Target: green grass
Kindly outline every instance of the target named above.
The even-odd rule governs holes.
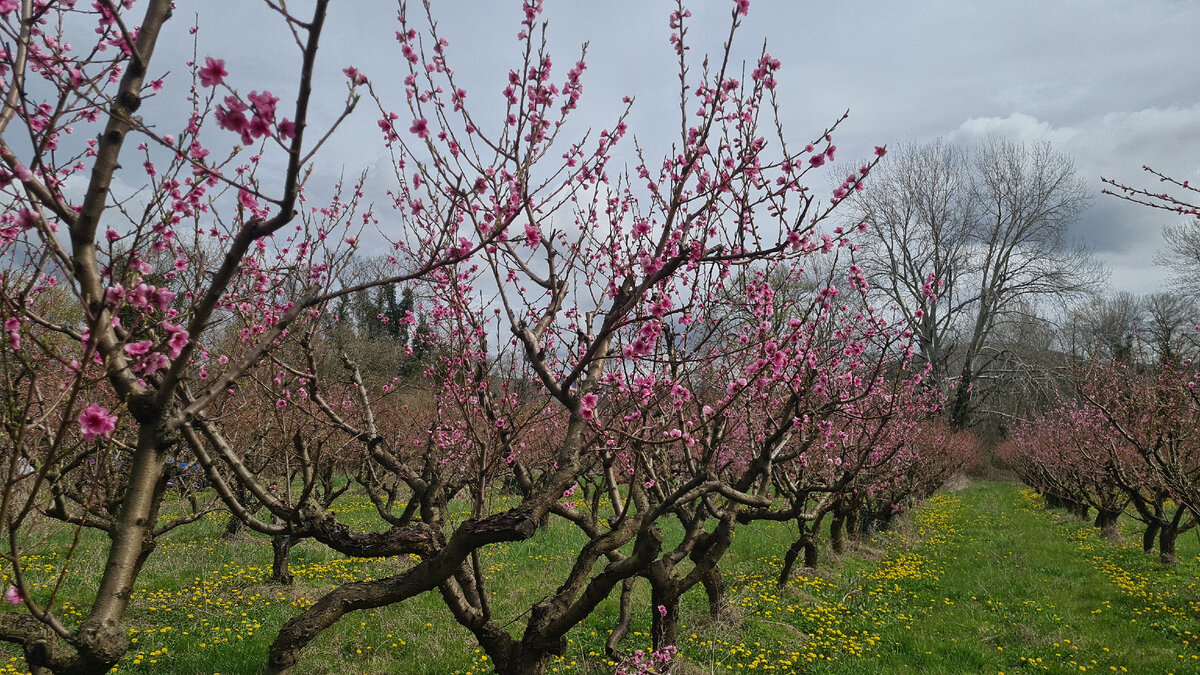
[[[1140,538],[1131,528],[1128,548],[1103,542],[1089,525],[1047,510],[1026,490],[1004,483],[978,483],[961,492],[937,496],[911,514],[896,531],[861,543],[854,551],[779,589],[774,585],[782,554],[792,539],[794,528],[776,523],[740,529],[723,567],[731,598],[729,614],[714,623],[706,617],[706,600],[698,589],[684,598],[681,635],[682,673],[773,672],[854,673],[997,673],[1054,672],[1197,673],[1200,668],[1195,642],[1200,631],[1199,546],[1191,533],[1179,542],[1181,565],[1167,569],[1140,552]],[[299,543],[292,553],[295,587],[280,587],[269,583],[270,546],[259,537],[222,541],[223,517],[212,517],[167,535],[147,565],[132,604],[129,625],[136,644],[117,672],[146,673],[252,673],[260,671],[270,640],[284,621],[337,583],[392,574],[410,564],[406,559],[348,561],[311,542]],[[468,632],[456,624],[433,595],[381,610],[350,615],[305,650],[299,671],[307,673],[406,673],[440,675],[491,671]],[[525,543],[489,547],[485,555],[495,613],[518,631],[525,618],[520,614],[562,580],[582,539],[559,522]],[[615,597],[569,635],[568,652],[551,672],[606,673],[613,669],[599,654],[617,613]],[[60,599],[84,602],[102,567],[100,539],[87,533],[67,571]],[[47,583],[34,594],[44,598],[61,568],[72,531],[52,529],[33,564],[33,576]],[[649,592],[643,580],[637,585],[640,601],[629,649],[648,646]],[[374,525],[370,506],[364,499],[338,509],[340,517],[361,527]]]
[[[1114,546],[1100,539],[1095,528],[1060,513],[1048,513],[1034,495],[1008,484],[986,483],[941,500],[914,515],[915,536],[922,541],[909,551],[928,574],[905,582],[866,584],[858,608],[878,622],[879,647],[873,658],[816,670],[831,673],[1093,672],[1200,673],[1195,637],[1200,630],[1200,588],[1197,584],[1196,540],[1181,541],[1183,563],[1176,569],[1166,568],[1140,551],[1140,537],[1129,536],[1130,546]]]

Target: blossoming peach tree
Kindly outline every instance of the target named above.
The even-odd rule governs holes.
[[[1085,519],[1092,507],[1098,512],[1094,524],[1111,537],[1118,537],[1117,521],[1122,512],[1143,523],[1143,550],[1150,554],[1157,547],[1163,564],[1177,563],[1176,544],[1179,535],[1197,526],[1200,516],[1200,462],[1197,447],[1195,373],[1190,364],[1170,363],[1137,366],[1118,362],[1097,362],[1081,367],[1076,375],[1078,397],[1023,423],[998,450],[998,456],[1017,470],[1023,480],[1043,494],[1051,505],[1066,507]]]
[[[16,592],[26,612],[0,616],[0,637],[22,645],[30,668],[60,672],[105,672],[129,647],[122,623],[137,575],[162,533],[200,517],[208,508],[194,500],[192,513],[161,522],[158,516],[171,475],[189,444],[229,442],[210,419],[215,405],[237,394],[239,382],[260,368],[292,328],[317,316],[349,247],[336,247],[353,216],[374,217],[355,192],[335,189],[328,205],[318,209],[305,206],[302,174],[329,131],[308,129],[312,74],[328,2],[316,1],[310,18],[284,17],[294,30],[301,56],[294,103],[284,112],[271,92],[235,90],[223,60],[209,57],[169,84],[151,60],[173,10],[171,2],[2,2],[4,106],[0,114],[0,173],[6,204],[0,240],[4,258],[3,288],[6,457],[8,470],[2,507]],[[33,594],[23,580],[19,556],[31,546],[29,523],[40,512],[107,535],[106,564],[91,606],[73,626],[61,618],[57,585],[46,595]],[[485,240],[466,243],[452,219],[413,238],[392,280],[411,278],[470,256]],[[182,119],[146,120],[137,114],[145,98],[174,91],[191,109]],[[262,177],[259,168],[265,156],[279,156],[284,170]],[[112,187],[118,182],[144,186],[135,197],[116,197]],[[219,140],[228,130],[237,135],[232,148]]]
[[[1165,565],[1177,563],[1176,538],[1200,523],[1200,466],[1197,381],[1196,353],[1177,358],[1168,349],[1159,363],[1140,363],[1098,358],[1074,365],[1075,397],[1022,423],[998,450],[998,455],[1017,470],[1023,480],[1043,493],[1051,505],[1066,507],[1086,518],[1090,508],[1098,510],[1095,524],[1111,536],[1118,536],[1117,519],[1122,512],[1143,523],[1143,551],[1152,553],[1157,539],[1160,559]],[[1171,263],[1185,278],[1200,265],[1196,245],[1197,188],[1188,182],[1147,166],[1142,167],[1158,187],[1133,185],[1105,177],[1105,193],[1130,202],[1188,217],[1190,223],[1165,230]]]
[[[31,669],[62,673],[106,673],[129,648],[123,623],[140,570],[164,533],[222,509],[263,535],[316,540],[347,556],[391,558],[394,574],[335,587],[282,627],[267,656],[268,672],[292,672],[306,644],[346,614],[436,592],[503,673],[539,673],[565,646],[566,634],[620,587],[622,614],[609,645],[613,657],[628,627],[632,584],[641,577],[651,584],[655,648],[670,653],[682,593],[701,583],[719,611],[721,559],[739,522],[804,519],[809,498],[900,482],[884,467],[897,456],[916,461],[901,437],[919,421],[915,378],[899,367],[912,337],[865,303],[866,279],[851,265],[841,289],[830,278],[801,305],[784,307],[766,281],[776,268],[798,273],[808,259],[853,252],[852,231],[823,226],[829,215],[867,176],[884,149],[824,197],[804,185],[836,152],[833,126],[802,145],[787,140],[779,122],[776,73],[783,65],[765,51],[744,69],[730,54],[749,0],[734,2],[724,52],[697,63],[686,44],[688,11],[680,4],[669,18],[680,83],[680,135],[659,161],[630,137],[624,113],[599,133],[572,130],[587,65],[582,57],[561,73],[547,52],[540,2],[524,2],[519,56],[502,91],[505,114],[495,123],[474,116],[433,18],[400,3],[396,33],[400,82],[384,81],[348,65],[345,110],[325,129],[310,125],[314,69],[329,2],[314,0],[306,16],[267,0],[295,38],[300,64],[288,95],[256,86],[220,55],[198,55],[180,72],[152,60],[161,35],[187,32],[168,1],[0,0],[4,106],[0,114],[0,189],[7,204],[0,225],[4,461],[3,522],[18,611],[0,613],[0,639],[20,645]],[[418,395],[330,349],[327,337],[338,297],[400,282],[418,290],[429,327],[411,347],[430,354]],[[482,559],[490,545],[529,540],[552,518],[567,523],[586,538],[561,584],[514,617],[495,615]],[[35,592],[24,580],[20,556],[37,544],[32,523],[40,514],[104,533],[105,567],[94,597],[76,621],[64,619],[57,586]],[[393,172],[385,209],[367,202],[367,174],[324,186],[306,184],[321,148],[354,107],[372,105]],[[357,532],[337,517],[332,471],[345,474],[374,504],[384,528]],[[344,274],[366,224],[390,237],[389,270],[364,281]],[[197,464],[211,489],[188,489],[185,511],[160,517],[166,493]],[[142,100],[157,95],[187,100],[182,120],[139,117]],[[669,519],[683,525],[683,541],[665,547],[662,526]],[[117,184],[143,186],[130,198]],[[757,282],[735,288],[744,271]]]

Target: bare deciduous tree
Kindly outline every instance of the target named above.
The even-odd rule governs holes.
[[[1144,339],[1161,364],[1177,361],[1188,344],[1195,346],[1196,332],[1194,328],[1198,323],[1200,311],[1195,300],[1192,296],[1177,292],[1164,291],[1147,296],[1144,301],[1145,315],[1143,322]]]
[[[866,189],[854,198],[854,218],[869,223],[871,234],[858,261],[874,287],[882,289],[906,316],[912,328],[921,359],[930,366],[934,380],[943,381],[948,375],[955,320],[973,300],[961,297],[965,289],[958,282],[978,220],[978,208],[972,197],[969,165],[965,151],[938,139],[926,145],[903,145],[882,164]]]
[[[1095,297],[1074,310],[1067,319],[1066,333],[1064,340],[1070,353],[1077,357],[1086,358],[1096,356],[1127,363],[1133,360],[1143,322],[1144,310],[1142,298],[1130,292],[1121,292],[1104,297]]]
[[[860,255],[860,263],[873,283],[906,311],[923,357],[936,377],[955,389],[950,414],[956,424],[966,425],[974,409],[976,387],[984,385],[1000,351],[988,348],[996,329],[1008,321],[1019,320],[1040,301],[1086,294],[1097,286],[1102,273],[1088,251],[1068,243],[1065,233],[1091,199],[1070,158],[1045,144],[1026,145],[1003,139],[991,139],[966,150],[939,141],[921,146],[903,147],[863,192],[854,197],[855,219],[867,222],[872,236]]]
[[[1181,289],[1186,289],[1193,292],[1200,287],[1200,219],[1193,219],[1173,225],[1169,225],[1163,228],[1163,236],[1165,248],[1156,255],[1155,262],[1172,270],[1174,283]]]

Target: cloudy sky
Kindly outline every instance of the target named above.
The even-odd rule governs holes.
[[[873,145],[928,141],[940,137],[966,143],[995,133],[1026,141],[1047,141],[1075,158],[1078,171],[1095,191],[1095,201],[1070,234],[1091,247],[1112,271],[1112,288],[1147,293],[1162,287],[1166,274],[1151,263],[1163,227],[1173,217],[1100,195],[1100,175],[1145,183],[1139,167],[1146,163],[1181,178],[1200,180],[1200,57],[1195,30],[1200,24],[1200,3],[1159,0],[1120,2],[1101,0],[957,2],[953,1],[824,3],[789,0],[755,0],[734,45],[738,59],[755,60],[765,39],[768,51],[784,63],[779,78],[785,128],[797,140],[812,137],[849,108],[852,114],[836,139],[843,157],[867,156]],[[662,139],[678,128],[677,82],[667,22],[674,3],[639,0],[576,2],[546,0],[550,45],[562,76],[584,40],[590,42],[581,117],[598,128],[609,126],[626,94],[637,97],[630,127],[642,140]],[[246,0],[208,0],[200,5],[198,55],[222,56],[229,62],[230,82],[241,91],[271,88],[288,101],[299,54],[277,18]],[[476,105],[498,105],[506,71],[518,63],[519,2],[465,2],[433,0],[433,11],[450,43],[449,60]],[[399,61],[394,2],[335,3],[319,58],[318,113],[327,117],[339,112],[345,89],[341,68],[357,65],[379,89],[388,90]],[[378,114],[365,105],[323,156],[322,171],[332,174],[386,161],[374,123]],[[689,36],[693,55],[720,51],[733,2],[713,0],[693,5]],[[185,30],[196,8],[182,3],[162,56],[175,60],[190,58],[193,45]],[[401,94],[391,96],[396,108],[402,109]]]

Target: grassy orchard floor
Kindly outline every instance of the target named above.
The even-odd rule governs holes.
[[[727,618],[714,624],[704,617],[705,599],[699,591],[684,598],[682,639],[683,673],[771,672],[854,673],[1200,673],[1200,584],[1200,547],[1191,533],[1179,542],[1182,564],[1170,570],[1140,552],[1135,535],[1124,548],[1101,541],[1093,527],[1044,509],[1036,497],[1014,485],[980,482],[961,492],[939,495],[912,513],[906,525],[780,590],[774,584],[781,553],[790,542],[790,529],[780,524],[740,529],[724,571],[734,605]],[[293,550],[294,588],[268,584],[270,546],[259,539],[217,540],[224,519],[214,518],[170,534],[147,565],[129,615],[134,648],[114,671],[136,673],[252,673],[259,670],[274,631],[289,617],[336,583],[381,576],[409,563],[402,560],[348,561],[306,542]],[[433,596],[380,611],[350,615],[305,651],[300,670],[307,673],[487,673],[491,666]],[[557,525],[526,544],[492,547],[486,558],[497,616],[513,616],[542,594],[548,579],[561,579],[580,543],[568,527]],[[616,618],[616,601],[612,599],[571,635],[568,654],[550,668],[553,673],[608,673],[613,669],[601,656],[604,637]],[[97,540],[87,535],[67,577],[63,598],[83,597],[82,589],[95,583],[101,569]],[[26,558],[36,577],[49,582],[58,575],[71,532],[54,533],[42,555]],[[341,517],[362,526],[374,522],[366,500],[341,511]],[[638,617],[627,647],[647,646],[648,615]],[[22,672],[23,660],[14,656],[2,672]]]

